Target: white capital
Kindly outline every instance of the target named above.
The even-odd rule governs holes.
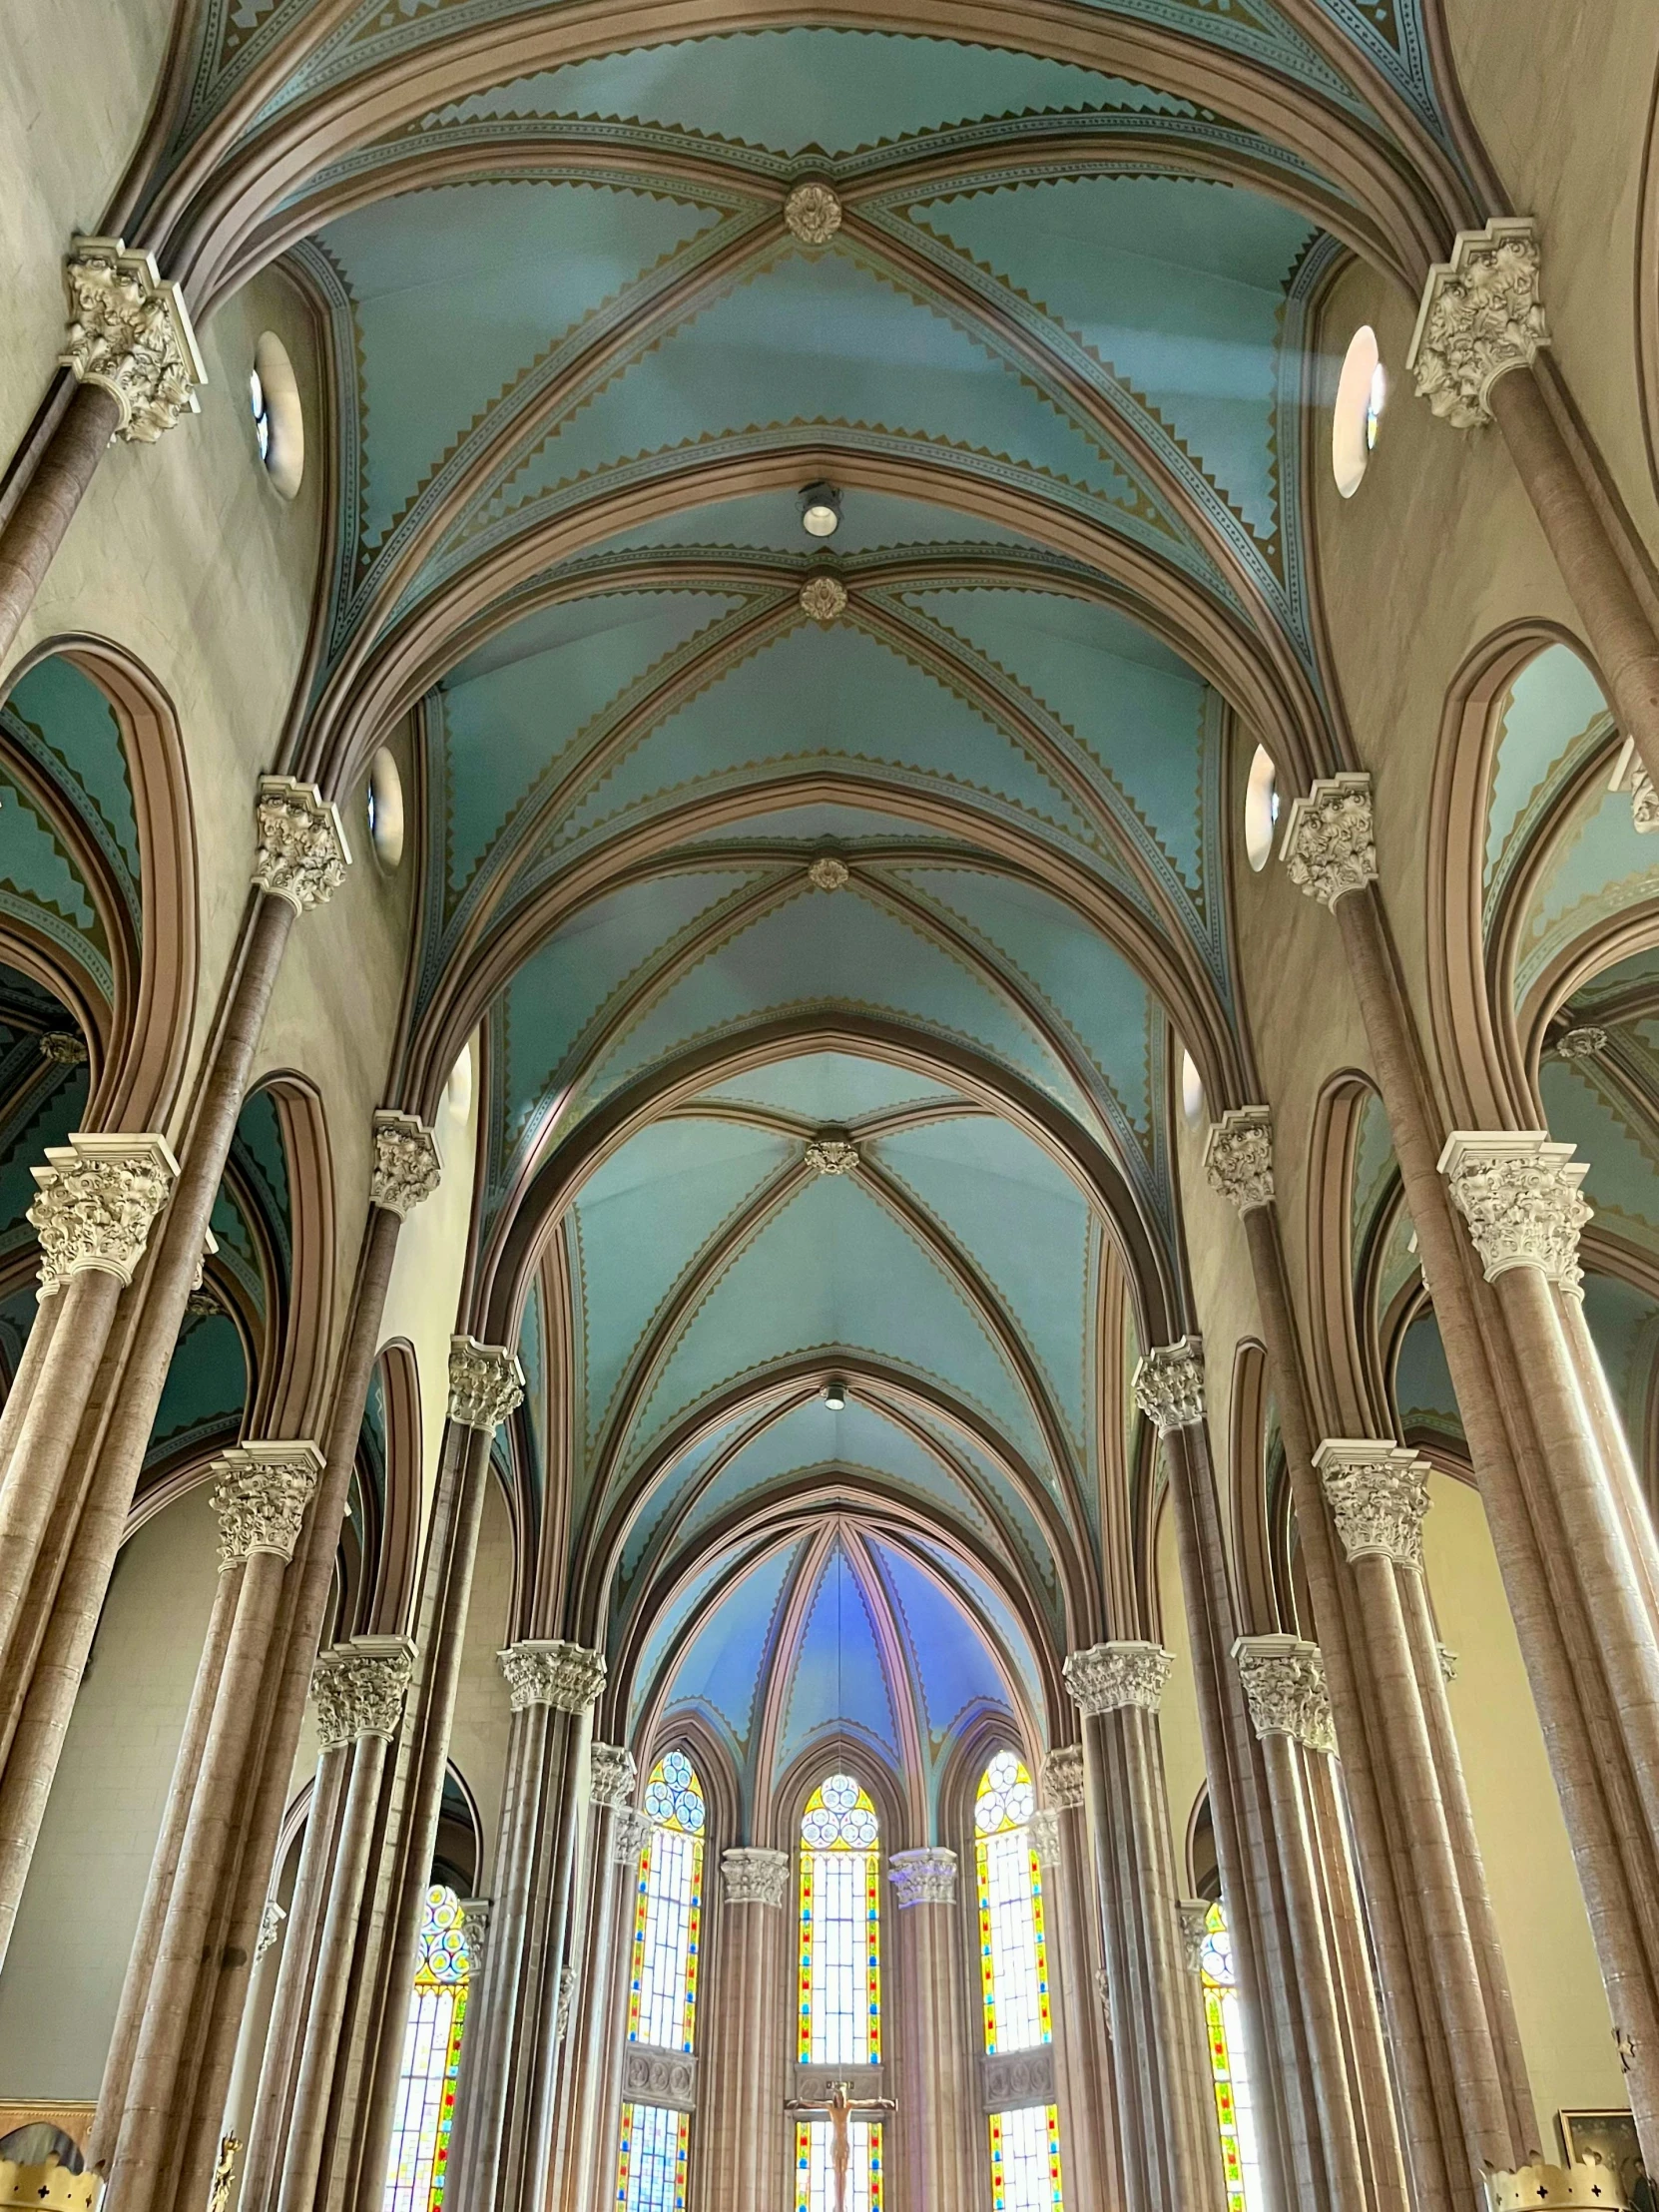
[[[1068,1694],[1086,1717],[1133,1707],[1157,1713],[1174,1661],[1170,1652],[1148,1642],[1113,1640],[1070,1655],[1064,1660],[1063,1677]]]
[[[405,1695],[411,1679],[417,1647],[404,1636],[356,1636],[320,1655],[312,1675],[312,1695],[316,1709],[319,1741],[325,1751],[364,1736],[397,1737]]]
[[[1350,772],[1316,782],[1308,795],[1293,802],[1280,855],[1295,884],[1327,906],[1332,908],[1342,896],[1364,888],[1378,876],[1370,774]]]
[[[953,1851],[939,1846],[891,1854],[889,1861],[889,1880],[899,1909],[906,1910],[925,1905],[953,1905],[956,1898],[957,1858]]]
[[[1180,1900],[1175,1907],[1186,1964],[1192,1972],[1197,1973],[1202,1969],[1204,1943],[1208,1933],[1209,1903],[1202,1900]]]
[[[1038,1811],[1032,1815],[1028,1825],[1029,1840],[1041,1867],[1047,1871],[1060,1865],[1061,1847],[1061,1817],[1057,1810],[1051,1808]]]
[[[568,2031],[577,1978],[575,1969],[567,1964],[560,1967],[555,2026],[556,2040],[562,2041]]]
[[[492,1898],[483,1897],[458,1900],[462,1916],[462,1931],[467,1950],[469,1977],[475,1985],[486,1956],[492,1906]]]
[[[370,1205],[393,1212],[402,1218],[437,1189],[442,1173],[434,1133],[412,1115],[382,1109],[373,1115],[373,1162],[370,1193]]]
[[[1059,1812],[1080,1809],[1084,1802],[1085,1790],[1082,1748],[1073,1744],[1050,1752],[1043,1769],[1043,1792],[1048,1806]]]
[[[1545,1131],[1509,1132],[1454,1131],[1448,1139],[1438,1162],[1456,1208],[1463,1214],[1488,1282],[1512,1268],[1534,1266],[1566,1290],[1576,1290],[1581,1277],[1577,1257],[1579,1232],[1593,1215],[1578,1188],[1588,1171],[1588,1163],[1574,1161],[1572,1144],[1551,1140]]]
[[[653,1834],[653,1825],[648,1815],[639,1809],[628,1807],[618,1813],[612,1840],[612,1862],[621,1867],[636,1867]]]
[[[1234,1204],[1241,1214],[1274,1203],[1273,1130],[1271,1110],[1263,1105],[1230,1110],[1209,1131],[1204,1154],[1205,1173],[1212,1187]]]
[[[1434,414],[1463,429],[1490,422],[1489,392],[1506,371],[1528,366],[1551,341],[1541,300],[1541,258],[1535,223],[1531,218],[1503,218],[1457,235],[1450,261],[1430,268],[1405,365],[1414,372],[1417,394],[1427,399]]]
[[[98,385],[114,395],[121,412],[115,435],[129,442],[155,442],[187,411],[200,411],[194,388],[208,381],[180,286],[162,279],[152,254],[127,249],[122,239],[75,237],[64,267],[69,316],[65,348],[59,359],[80,382]]]
[[[590,1793],[592,1802],[599,1807],[617,1812],[630,1804],[637,1781],[637,1767],[633,1754],[626,1747],[595,1743],[590,1750]]]
[[[727,1904],[732,1905],[754,1904],[780,1910],[787,1900],[792,1862],[787,1853],[753,1847],[740,1847],[724,1851],[721,1863]]]
[[[1313,1456],[1348,1560],[1379,1556],[1408,1567],[1420,1567],[1422,1554],[1421,1525],[1429,1505],[1427,1464],[1408,1449],[1386,1440],[1334,1438],[1323,1441]]]
[[[1170,1346],[1153,1349],[1140,1360],[1132,1378],[1132,1388],[1138,1407],[1163,1436],[1180,1427],[1202,1423],[1205,1415],[1202,1338],[1190,1334]]]
[[[518,1357],[507,1348],[484,1345],[469,1336],[457,1335],[451,1341],[449,1360],[449,1419],[490,1433],[522,1402],[525,1391],[525,1378]]]
[[[1276,1734],[1285,1734],[1318,1754],[1335,1754],[1337,1746],[1323,1662],[1318,1646],[1286,1634],[1239,1638],[1234,1647],[1253,1724],[1260,1739]]]
[[[145,1251],[152,1224],[171,1194],[179,1169],[166,1138],[157,1134],[113,1135],[73,1132],[65,1145],[47,1147],[46,1164],[30,1170],[38,1188],[25,1217],[36,1228],[41,1247],[41,1296],[57,1291],[74,1274],[90,1270],[112,1274],[128,1285]]]
[[[323,799],[318,788],[287,777],[266,776],[260,780],[256,809],[258,844],[252,880],[261,891],[284,898],[299,913],[327,901],[343,879],[351,857],[337,807]]]
[[[570,1642],[551,1640],[523,1640],[497,1654],[508,1687],[511,1709],[516,1712],[541,1703],[568,1714],[580,1714],[594,1703],[605,1683],[606,1663],[603,1654]]]
[[[309,1439],[255,1439],[224,1453],[213,1465],[219,1479],[210,1500],[220,1519],[220,1571],[225,1571],[256,1553],[269,1553],[286,1561],[291,1560],[304,1513],[324,1463],[323,1451]]]

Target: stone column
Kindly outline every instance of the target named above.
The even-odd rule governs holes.
[[[465,1630],[495,1430],[521,1404],[526,1383],[516,1354],[458,1334],[450,1345],[448,1420],[417,1608],[417,1637],[421,1650],[394,1779],[377,1912],[379,1940],[367,1965],[361,2027],[362,2059],[357,2084],[343,2083],[335,2159],[337,2189],[342,2201],[378,2212],[382,2202],[420,1926],[436,1843]]]
[[[396,1636],[359,1636],[319,1657],[314,1678],[319,1740],[325,1748],[350,1742],[349,1764],[314,1976],[311,1983],[290,2124],[282,2160],[277,2212],[308,2212],[317,2197],[332,2084],[389,1744],[396,1738],[415,1656],[413,1642]]]
[[[701,2100],[702,2167],[708,2212],[771,2212],[787,2198],[790,2146],[784,2111],[792,2039],[786,1967],[793,1948],[789,1941],[793,1860],[786,1852],[743,1846],[722,1853],[723,1906],[720,1932],[719,2006],[704,2013],[709,2025]]]
[[[899,2003],[897,2021],[897,2110],[891,2121],[904,2204],[914,2211],[933,2206],[971,2207],[981,2197],[981,2176],[989,2156],[982,2100],[974,2095],[980,2072],[980,2037],[968,2034],[966,1972],[955,1852],[935,1847],[891,1854],[887,1874],[895,1899]]]
[[[78,387],[0,535],[0,660],[3,664],[93,475],[112,439],[153,443],[187,410],[198,411],[194,388],[207,380],[180,287],[162,279],[152,255],[127,249],[121,239],[76,238],[64,267],[70,320],[60,364],[70,370]]]
[[[607,2093],[613,2077],[612,2042],[629,1925],[623,1909],[632,1892],[617,1856],[619,1839],[631,1847],[638,1831],[630,1815],[638,1778],[635,1758],[625,1747],[595,1743],[590,1752],[591,1872],[572,2048],[566,2071],[567,2092],[563,2158],[556,2181],[555,2212],[584,2212],[597,2202],[595,2193],[607,2134],[614,2148],[616,2113],[608,2108]],[[638,1848],[632,1850],[629,1871],[638,1870]]]
[[[1173,1661],[1169,1653],[1145,1642],[1110,1642],[1068,1656],[1063,1670],[1068,1691],[1082,1713],[1085,1789],[1104,1938],[1126,2212],[1220,2212],[1223,2183],[1198,2008],[1180,1964],[1173,1858],[1156,1715]]]
[[[1551,344],[1541,293],[1541,256],[1535,221],[1530,218],[1495,218],[1481,230],[1458,233],[1450,260],[1430,269],[1406,365],[1435,415],[1464,430],[1496,421],[1577,609],[1620,728],[1633,740],[1649,778],[1659,782],[1659,645],[1650,604],[1645,607],[1591,493],[1591,456],[1576,457],[1567,439],[1582,440],[1560,398],[1536,370],[1538,355]]]
[[[1445,1140],[1378,889],[1370,778],[1354,773],[1322,781],[1293,805],[1281,854],[1299,886],[1335,911],[1384,1105],[1475,1472],[1576,1860],[1639,2132],[1650,2162],[1659,2160],[1659,1939],[1645,1902],[1659,1891],[1659,1840],[1646,1810],[1635,1757],[1618,1719],[1623,1689],[1601,1638],[1603,1592],[1581,1581],[1545,1439],[1552,1416],[1569,1409],[1546,1377],[1541,1386],[1551,1405],[1542,1419],[1533,1410],[1534,1380],[1510,1339],[1503,1311],[1457,1222],[1440,1168]]]
[[[199,1278],[209,1224],[287,933],[298,913],[327,899],[342,880],[349,856],[336,811],[312,789],[283,778],[265,778],[260,785],[253,903],[219,1028],[217,1052],[199,1094],[189,1142],[143,1281],[123,1367],[104,1407],[87,1406],[44,1362],[34,1392],[78,1424],[78,1488],[65,1484],[54,1540],[37,1559],[26,1606],[44,1626],[34,1655],[34,1633],[5,1658],[0,1690],[9,1742],[0,1776],[0,1949],[9,1933],[131,1506],[190,1293]],[[134,1229],[136,1189],[117,1190],[98,1210]],[[62,1185],[41,1194],[57,1206]],[[65,1334],[54,1322],[51,1344]]]
[[[451,2170],[461,2212],[539,2212],[551,2179],[552,2130],[560,2032],[559,2005],[574,1873],[578,1784],[590,1747],[591,1710],[605,1677],[604,1655],[569,1642],[526,1639],[500,1653],[513,1713],[506,1795],[497,1854],[489,1960],[464,2044]]]
[[[1282,1634],[1242,1637],[1234,1648],[1255,1729],[1263,1748],[1273,1803],[1274,1834],[1295,1954],[1298,1982],[1330,2172],[1341,2177],[1341,2200],[1362,2207],[1367,2199],[1352,2101],[1335,1966],[1326,1934],[1321,1893],[1308,1817],[1303,1757],[1330,1758],[1337,1745],[1319,1647]]]
[[[1044,1827],[1038,1841],[1044,1872],[1044,1895],[1065,2189],[1069,2201],[1081,2205],[1116,2205],[1124,2196],[1115,2126],[1116,2098],[1097,1950],[1091,1942],[1090,1872],[1082,1750],[1068,1745],[1050,1753],[1043,1770]]]

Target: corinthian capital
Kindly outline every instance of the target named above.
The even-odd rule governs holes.
[[[730,1905],[755,1904],[781,1910],[787,1899],[791,1872],[791,1859],[787,1853],[752,1847],[743,1847],[724,1851],[721,1862],[726,1901]]]
[[[1061,1854],[1061,1823],[1059,1811],[1051,1808],[1037,1811],[1027,1824],[1031,1848],[1036,1852],[1040,1866],[1047,1871],[1059,1866]]]
[[[590,1791],[592,1802],[601,1808],[618,1811],[630,1804],[637,1781],[637,1767],[633,1754],[625,1747],[595,1743],[590,1750]]]
[[[1551,1140],[1544,1131],[1502,1132],[1453,1131],[1438,1162],[1454,1204],[1464,1216],[1488,1282],[1514,1267],[1535,1267],[1565,1289],[1576,1290],[1580,1276],[1577,1254],[1579,1232],[1593,1213],[1577,1189],[1588,1171],[1588,1163],[1574,1161],[1572,1145]]]
[[[1271,1110],[1263,1105],[1230,1110],[1209,1131],[1204,1154],[1205,1173],[1212,1187],[1235,1205],[1240,1214],[1273,1204],[1275,1195],[1273,1163],[1273,1130]]]
[[[1069,1696],[1085,1716],[1096,1716],[1132,1706],[1157,1712],[1174,1662],[1171,1653],[1148,1642],[1120,1641],[1103,1643],[1067,1656],[1062,1673]]]
[[[597,1699],[606,1677],[606,1663],[602,1654],[570,1642],[550,1640],[523,1640],[497,1654],[508,1687],[511,1709],[516,1712],[538,1704],[571,1714],[583,1713]]]
[[[1259,1739],[1283,1733],[1318,1754],[1335,1754],[1337,1747],[1323,1662],[1318,1646],[1285,1634],[1240,1638],[1234,1647],[1252,1721]]]
[[[260,780],[256,810],[258,845],[252,880],[261,891],[283,898],[299,913],[327,901],[343,879],[351,857],[337,809],[315,787],[287,777],[266,776]]]
[[[127,250],[122,239],[76,237],[64,265],[69,320],[61,361],[80,382],[99,385],[113,394],[121,411],[115,434],[128,442],[155,442],[187,411],[200,411],[194,389],[208,380],[179,285],[161,279],[155,259],[148,253]]]
[[[956,1897],[957,1859],[953,1851],[943,1848],[925,1848],[892,1854],[889,1860],[889,1881],[893,1889],[897,1905],[902,1911],[923,1905],[954,1905]]]
[[[1043,1768],[1043,1792],[1047,1805],[1055,1811],[1063,1812],[1082,1808],[1085,1793],[1082,1750],[1079,1745],[1061,1747],[1050,1754]]]
[[[366,1735],[395,1739],[415,1657],[414,1643],[400,1636],[357,1636],[318,1657],[312,1680],[312,1695],[316,1707],[319,1741],[325,1751]]]
[[[1138,1364],[1132,1379],[1132,1390],[1142,1414],[1153,1422],[1161,1436],[1181,1427],[1201,1423],[1205,1416],[1202,1338],[1190,1334],[1170,1346],[1152,1349]]]
[[[1348,1560],[1379,1556],[1408,1567],[1421,1566],[1421,1524],[1429,1504],[1426,1464],[1408,1449],[1384,1440],[1325,1439],[1313,1456]]]
[[[576,1970],[570,1964],[561,1966],[556,2007],[555,2040],[563,2040],[568,2031],[577,1980]]]
[[[370,1196],[371,1205],[396,1213],[401,1219],[437,1189],[442,1173],[434,1133],[411,1114],[381,1110],[373,1114],[373,1161]]]
[[[1345,894],[1362,889],[1378,877],[1371,779],[1367,773],[1346,773],[1316,782],[1307,796],[1294,801],[1280,854],[1295,884],[1330,908]]]
[[[31,1169],[38,1189],[26,1217],[36,1229],[41,1245],[41,1296],[55,1292],[75,1273],[92,1270],[108,1273],[130,1285],[156,1216],[168,1200],[179,1170],[166,1138],[156,1134],[102,1135],[76,1132],[65,1145],[48,1147],[45,1165]]]
[[[325,1459],[313,1440],[260,1439],[232,1448],[214,1463],[219,1479],[210,1499],[220,1519],[220,1564],[223,1572],[260,1551],[290,1561],[304,1514]]]
[[[1531,218],[1505,218],[1457,235],[1450,261],[1430,268],[1405,365],[1414,372],[1417,395],[1426,398],[1434,414],[1463,429],[1490,422],[1489,394],[1493,384],[1508,370],[1530,366],[1538,352],[1551,343],[1540,294],[1541,259],[1535,224]]]
[[[1202,1970],[1204,1945],[1208,1933],[1208,1919],[1211,1908],[1206,1900],[1181,1900],[1176,1903],[1177,1920],[1186,1965],[1195,1974]]]
[[[466,1335],[452,1337],[449,1358],[449,1418],[459,1424],[491,1432],[521,1404],[525,1391],[525,1379],[518,1357],[507,1348],[487,1346]]]
[[[639,1809],[628,1807],[619,1812],[612,1838],[612,1858],[615,1865],[622,1867],[636,1867],[652,1836],[653,1825],[648,1815]]]

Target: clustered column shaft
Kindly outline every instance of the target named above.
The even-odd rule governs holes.
[[[1047,1819],[1052,1824],[1053,1850],[1044,1854],[1044,1899],[1054,2002],[1057,2085],[1067,2194],[1077,2204],[1116,2203],[1122,2199],[1121,2162],[1115,2123],[1117,2104],[1111,2051],[1106,2032],[1105,1968],[1099,1950],[1100,1919],[1092,1909],[1092,1871],[1086,1818],[1083,1755],[1080,1746],[1064,1746],[1050,1754],[1042,1775]]]
[[[587,1910],[580,1978],[573,2008],[571,2060],[567,2067],[563,2153],[556,2181],[555,2212],[585,2212],[596,2203],[607,2155],[614,2153],[618,2133],[625,1952],[630,1930],[627,1912],[650,1822],[631,1805],[638,1777],[634,1757],[625,1748],[595,1743],[590,1758],[592,1821]]]
[[[977,2070],[967,2022],[967,1975],[955,1853],[937,1846],[892,1854],[888,1880],[894,1893],[899,1994],[896,2111],[890,2124],[906,2203],[915,2206],[972,2204],[977,2193],[984,2124],[971,2093]]]
[[[711,2018],[704,2072],[701,2168],[710,2212],[766,2212],[787,2198],[790,2153],[785,2111],[791,2026],[789,1975],[793,1861],[787,1852],[744,1846],[723,1853],[719,1977],[720,2001]]]

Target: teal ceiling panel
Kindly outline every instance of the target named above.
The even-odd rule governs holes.
[[[866,1595],[838,1540],[830,1549],[814,1594],[789,1681],[777,1765],[781,1771],[819,1736],[851,1730],[876,1742],[896,1764],[903,1758],[894,1697],[904,1695],[903,1686],[890,1684]]]
[[[142,927],[142,861],[134,798],[121,726],[109,699],[96,683],[60,653],[40,661],[17,681],[5,702],[14,730],[34,759],[65,789],[72,807],[92,831],[123,888],[135,930]]]
[[[674,1676],[668,1699],[669,1709],[688,1699],[698,1700],[719,1715],[740,1751],[749,1750],[766,1681],[768,1656],[776,1638],[778,1612],[799,1547],[786,1545],[761,1561],[726,1594],[688,1648]]]
[[[917,1103],[947,1103],[957,1095],[904,1070],[876,1060],[838,1052],[813,1052],[734,1077],[705,1093],[706,1098],[758,1105],[821,1127],[849,1124]]]
[[[962,1727],[978,1713],[993,1709],[1011,1715],[1007,1684],[985,1640],[970,1621],[957,1594],[942,1585],[901,1548],[872,1537],[869,1545],[904,1644],[907,1670],[919,1690],[925,1744],[935,1771]]]
[[[1649,1117],[1632,1111],[1594,1061],[1547,1059],[1539,1069],[1539,1087],[1551,1136],[1574,1145],[1578,1159],[1587,1162],[1589,1171],[1580,1189],[1593,1208],[1600,1226],[1625,1235],[1647,1251],[1659,1251],[1659,1138]]]

